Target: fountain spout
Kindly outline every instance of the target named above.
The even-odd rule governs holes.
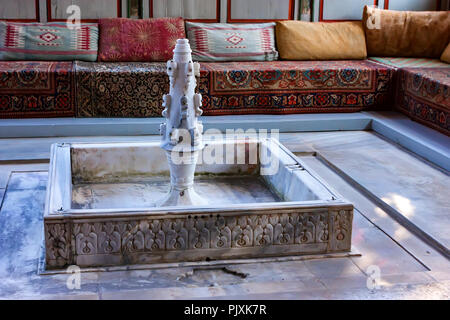
[[[202,96],[194,91],[197,85],[196,76],[200,75],[200,64],[192,62],[191,50],[188,39],[178,39],[174,51],[173,59],[167,62],[167,71],[170,81],[170,92],[163,97],[163,104],[164,110],[162,114],[166,119],[165,123],[161,124],[160,130],[161,134],[161,148],[166,151],[170,172],[171,180],[170,193],[160,201],[159,206],[196,205],[207,204],[206,200],[199,196],[194,189],[194,175],[199,153],[204,147],[202,139],[203,125],[197,118],[202,114],[201,106]]]

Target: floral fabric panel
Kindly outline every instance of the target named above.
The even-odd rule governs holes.
[[[100,34],[99,51],[99,61],[112,62],[143,62],[166,61],[172,59],[173,53],[177,39],[185,38],[184,21],[182,18],[165,18],[143,19],[111,18],[99,19]]]

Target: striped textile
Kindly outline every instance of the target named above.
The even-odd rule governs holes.
[[[242,24],[200,23],[186,22],[186,26],[187,36],[190,42],[193,53],[193,59],[197,61],[270,61],[277,60],[278,54],[275,45],[275,23],[251,24]]]
[[[46,60],[50,61],[73,60],[96,61],[98,52],[98,25],[90,23],[83,23],[79,28],[69,29],[65,23],[16,23],[0,21],[0,60]]]
[[[411,58],[381,57],[370,57],[369,60],[381,63],[386,65],[391,66],[398,68],[423,68],[450,67],[450,64],[443,62],[438,59],[424,58]]]

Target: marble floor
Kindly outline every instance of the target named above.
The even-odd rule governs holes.
[[[281,299],[450,299],[450,262],[448,258],[450,215],[450,188],[448,172],[433,165],[370,131],[291,133],[281,134],[280,140],[338,193],[355,205],[352,243],[354,252],[360,255],[329,258],[317,257],[252,260],[229,263],[176,266],[172,265],[129,270],[119,269],[106,272],[81,272],[81,289],[69,289],[67,284],[70,274],[38,274],[42,251],[42,220],[50,143],[56,142],[157,140],[157,136],[117,137],[77,137],[21,139],[0,139],[0,299],[7,299]]]

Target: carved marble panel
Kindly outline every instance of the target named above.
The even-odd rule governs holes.
[[[71,264],[83,265],[79,257],[90,256],[90,261],[97,265],[105,265],[104,255],[117,255],[122,262],[122,256],[127,256],[126,263],[140,263],[147,256],[158,257],[159,262],[170,262],[212,259],[223,259],[238,255],[240,250],[244,256],[258,257],[291,254],[301,254],[305,248],[315,248],[307,253],[321,253],[350,251],[350,244],[352,217],[352,208],[347,206],[337,210],[330,211],[326,209],[309,212],[305,210],[273,210],[269,213],[242,215],[227,212],[225,216],[218,214],[204,214],[192,216],[164,217],[153,218],[149,216],[138,219],[106,219],[89,222],[86,218],[81,222],[46,223],[47,268],[60,267]],[[190,257],[191,250],[202,252],[202,258]]]

